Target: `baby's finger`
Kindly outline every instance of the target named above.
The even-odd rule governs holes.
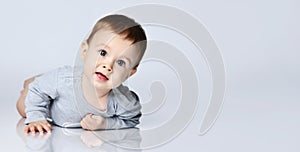
[[[85,118],[85,122],[88,126],[89,125],[94,121],[93,118],[93,114],[88,114]]]
[[[89,114],[85,116],[82,120],[85,125],[89,124],[88,123],[91,119],[91,118],[90,114]]]
[[[24,131],[27,135],[29,132],[29,126],[27,124],[24,129]]]
[[[90,114],[90,113],[84,116],[86,117],[83,118],[87,119],[91,119],[91,118],[93,114]]]
[[[39,133],[42,134],[44,133],[43,127],[41,125],[37,125],[37,127],[36,127]]]
[[[83,121],[84,129],[89,130],[91,129],[89,123],[88,125],[87,121]]]
[[[35,126],[30,126],[30,132],[33,134],[35,134],[35,128],[36,130]]]
[[[86,129],[86,126],[83,119],[80,123],[83,129]]]
[[[93,119],[97,119],[98,120],[102,118],[101,116],[96,115],[92,115],[91,119],[92,118]]]
[[[50,133],[51,131],[51,125],[48,123],[44,124],[42,124],[43,128],[45,129],[47,133]]]

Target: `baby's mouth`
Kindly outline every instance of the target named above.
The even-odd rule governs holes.
[[[105,75],[100,72],[95,72],[95,73],[97,76],[101,81],[105,81],[109,80]]]

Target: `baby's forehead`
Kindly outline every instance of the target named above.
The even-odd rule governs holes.
[[[122,34],[116,33],[114,31],[107,29],[99,29],[92,38],[92,42],[94,40],[98,41],[101,40],[103,44],[104,43],[107,44],[111,42],[113,40],[117,38],[121,41],[125,41],[129,42],[130,45],[133,44],[133,41],[125,37],[127,36],[126,34]]]
[[[128,51],[138,50],[138,45],[131,40],[126,39],[124,35],[117,34],[111,31],[107,30],[101,30],[97,31],[91,41],[91,43],[90,45],[97,48],[105,48],[111,51],[115,51],[113,50],[119,51],[129,50]]]
[[[103,46],[107,46],[109,48],[117,48],[122,50],[127,49],[138,49],[139,45],[138,43],[133,43],[133,41],[128,39],[123,35],[117,34],[111,31],[105,30],[99,30],[101,31],[97,31],[91,41],[91,44],[89,45],[99,46],[99,45]]]

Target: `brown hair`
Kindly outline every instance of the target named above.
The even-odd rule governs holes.
[[[140,50],[140,61],[146,49],[147,44],[147,40],[145,32],[141,26],[141,25],[136,22],[132,19],[128,17],[123,15],[116,14],[114,15],[109,15],[104,17],[97,21],[92,30],[92,31],[87,39],[87,43],[89,44],[89,43],[95,34],[95,33],[101,29],[105,29],[110,30],[115,33],[119,35],[124,36],[124,39],[132,41],[132,44],[137,43],[138,47]],[[135,68],[138,66],[136,64]]]

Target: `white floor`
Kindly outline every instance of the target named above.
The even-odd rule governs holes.
[[[178,136],[173,140],[165,144],[149,149],[137,151],[159,152],[160,151],[183,151],[187,150],[192,151],[242,151],[246,152],[259,151],[266,151],[279,152],[283,151],[298,152],[300,149],[299,140],[300,142],[300,118],[300,109],[299,111],[300,104],[295,97],[287,96],[290,93],[287,93],[275,96],[268,96],[257,98],[244,98],[238,97],[226,100],[221,114],[215,125],[208,133],[203,136],[197,134],[199,123],[194,121]],[[19,117],[14,109],[13,103],[1,106],[1,116],[2,122],[0,142],[2,143],[0,148],[10,151],[50,151],[87,151],[135,151],[128,149],[124,149],[120,147],[135,148],[143,144],[143,138],[136,129],[122,130],[117,132],[111,131],[106,131],[90,132],[79,129],[65,129],[54,127],[51,135],[39,136],[23,135],[23,120]]]

